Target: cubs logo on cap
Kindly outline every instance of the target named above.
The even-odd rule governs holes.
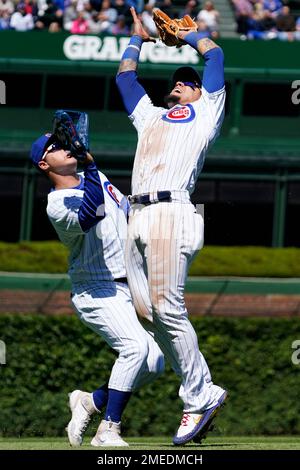
[[[168,122],[177,123],[186,123],[192,121],[195,117],[195,112],[193,106],[190,104],[188,104],[184,106],[177,105],[170,110],[165,114],[162,117],[163,120]]]

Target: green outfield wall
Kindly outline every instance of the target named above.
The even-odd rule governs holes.
[[[54,60],[67,62],[80,60],[100,63],[105,62],[118,62],[129,40],[128,37],[85,35],[70,35],[66,32],[51,34],[44,32],[30,32],[0,31],[0,54],[1,62],[13,63],[17,60],[22,61],[24,65],[27,59],[44,62]],[[234,39],[221,39],[217,42],[224,50],[226,58],[226,66],[247,69],[275,69],[280,70],[289,69],[297,72],[300,68],[299,42],[288,43],[277,41],[242,41]],[[198,62],[196,53],[192,52],[192,48],[168,48],[159,41],[155,44],[146,44],[142,47],[147,51],[142,58],[142,63],[157,64]]]
[[[256,295],[260,294],[264,295],[273,294],[300,295],[300,278],[259,278],[206,276],[198,277],[188,277],[185,293],[222,293],[222,295],[231,294],[249,294]],[[57,291],[69,291],[71,288],[70,280],[68,275],[58,274],[14,273],[0,272],[0,289],[11,290],[47,291],[49,293]]]

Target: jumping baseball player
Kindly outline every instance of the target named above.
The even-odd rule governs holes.
[[[127,283],[124,256],[124,246],[127,235],[127,200],[108,180],[103,173],[98,171],[92,156],[80,145],[71,151],[63,149],[55,134],[44,134],[33,143],[31,153],[32,163],[51,180],[53,187],[48,196],[47,214],[61,241],[70,249],[69,272],[72,283],[72,303],[80,320],[102,337],[118,354],[110,375],[109,382],[92,393],[76,390],[71,393],[69,402],[72,413],[72,418],[67,427],[69,441],[72,446],[81,446],[84,432],[93,413],[101,410],[106,406],[105,416],[91,442],[92,446],[128,446],[120,434],[121,416],[133,390],[154,379],[163,371],[164,363],[163,356],[154,340],[142,327],[136,315]],[[77,158],[82,158],[84,173],[77,173]],[[80,139],[75,135],[77,144]]]
[[[134,22],[134,32],[122,58],[116,81],[130,119],[138,132],[138,141],[132,176],[132,194],[129,198],[131,205],[126,253],[126,265],[129,284],[136,310],[154,333],[155,339],[174,370],[182,379],[179,395],[184,403],[183,416],[179,427],[173,439],[174,445],[181,445],[195,438],[200,441],[208,431],[212,420],[226,399],[227,392],[213,383],[207,364],[199,348],[196,334],[189,320],[184,300],[184,289],[189,265],[194,256],[203,245],[204,231],[204,220],[191,203],[190,196],[203,166],[206,152],[219,133],[223,119],[225,98],[223,59],[223,51],[210,39],[200,39],[197,32],[180,32],[180,39],[198,51],[204,59],[204,70],[202,83],[197,71],[190,67],[178,68],[173,77],[173,88],[167,99],[169,109],[154,106],[146,92],[138,81],[136,70],[143,41],[150,40],[133,8],[131,10]]]

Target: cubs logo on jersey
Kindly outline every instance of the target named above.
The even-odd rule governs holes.
[[[119,207],[120,205],[120,201],[116,193],[116,188],[108,181],[107,180],[104,184],[104,187],[107,192],[112,199],[116,202]]]
[[[177,105],[170,110],[165,114],[162,117],[163,120],[168,122],[177,123],[186,123],[192,121],[195,117],[195,112],[193,106],[190,104],[188,104],[184,106]]]

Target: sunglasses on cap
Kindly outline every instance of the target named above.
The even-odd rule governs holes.
[[[61,144],[57,142],[54,142],[48,146],[45,151],[41,159],[42,160],[44,160],[49,153],[59,150],[63,149],[62,148]]]
[[[195,82],[183,81],[182,83],[186,86],[188,86],[192,88],[194,91],[197,87],[198,88],[200,89],[200,85],[199,84]]]

